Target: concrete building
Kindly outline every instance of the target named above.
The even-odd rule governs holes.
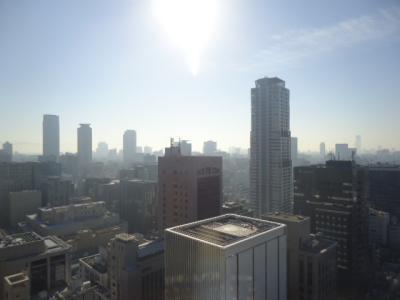
[[[120,180],[120,199],[119,213],[120,217],[128,223],[128,231],[131,233],[139,232],[144,234],[156,229],[157,211],[157,182],[152,181],[132,180]]]
[[[124,164],[128,165],[132,164],[135,160],[136,159],[137,147],[137,140],[136,131],[134,130],[127,130],[124,132],[123,139],[123,158]]]
[[[390,223],[390,217],[389,213],[384,212],[369,208],[369,214],[368,219],[369,227],[368,225],[369,233],[369,244],[374,247],[382,246],[386,246],[388,242],[388,231]]]
[[[355,147],[358,154],[361,154],[362,150],[362,140],[361,135],[357,135],[355,141]]]
[[[5,276],[4,278],[4,282],[5,300],[29,300],[31,299],[30,294],[30,280],[28,276],[24,273],[18,273],[13,275]]]
[[[60,138],[59,115],[51,115],[45,114],[47,115],[43,115],[43,159],[45,160],[58,161],[60,152]]]
[[[300,272],[299,267],[299,260],[300,246],[303,240],[308,239],[310,232],[310,218],[298,215],[294,215],[282,213],[270,213],[261,217],[265,220],[285,224],[287,227],[287,260],[288,270],[287,274],[288,286],[288,300],[296,300],[301,299],[300,294],[300,281],[299,276]]]
[[[57,176],[49,176],[42,186],[43,205],[50,207],[57,206],[61,206],[69,204],[69,199],[74,196],[74,186],[71,179]]]
[[[166,299],[207,299],[211,300],[222,299],[287,299],[286,290],[286,278],[287,274],[286,257],[287,246],[285,225],[237,215],[224,215],[167,229],[165,233],[165,271]]]
[[[43,291],[50,291],[55,289],[65,287],[68,277],[69,261],[68,254],[70,246],[54,236],[42,237],[33,232],[27,232],[8,236],[0,240],[0,278],[4,278],[7,276],[22,272],[25,272],[30,279],[30,295],[33,296]],[[0,294],[6,299],[5,290],[10,287],[3,283],[0,287]]]
[[[108,158],[109,150],[108,144],[104,142],[99,142],[97,146],[96,153],[96,160],[100,160],[102,161],[107,159]]]
[[[80,259],[80,267],[83,281],[90,281],[91,285],[101,287],[102,295],[105,299],[116,300],[132,299],[132,296],[142,300],[160,300],[164,299],[164,244],[163,240],[157,240],[151,241],[143,239],[140,235],[118,234],[110,242],[107,248],[98,254]]]
[[[292,166],[294,167],[298,166],[298,138],[296,137],[291,137],[291,156]]]
[[[3,147],[1,151],[0,149],[0,162],[11,162],[13,159],[13,146],[11,143],[7,142],[5,142],[4,144],[3,142]]]
[[[263,214],[277,211],[288,212],[292,212],[292,167],[290,147],[291,141],[289,91],[285,86],[285,82],[277,77],[269,78],[265,77],[255,81],[255,88],[251,88],[251,138],[250,161],[250,198],[255,210],[256,216],[260,217]]]
[[[336,160],[348,161],[352,160],[352,153],[351,148],[349,148],[348,144],[336,144],[335,147],[335,152]]]
[[[77,204],[72,204],[65,206],[38,209],[36,214],[26,215],[26,223],[28,228],[42,235],[57,235],[73,247],[71,251],[78,255],[79,252],[96,251],[99,246],[104,246],[116,234],[127,231],[127,227],[126,223],[122,222],[117,214],[108,211],[105,206],[105,202],[93,202]]]
[[[203,144],[203,154],[206,155],[214,155],[216,154],[218,150],[217,149],[217,142],[209,140],[210,141],[205,141]]]
[[[320,165],[307,167],[295,167],[295,214],[309,216],[311,220],[311,233],[321,233],[325,238],[338,242],[337,251],[338,281],[340,289],[346,293],[358,293],[364,288],[369,265],[368,252],[368,209],[367,205],[368,193],[368,169],[357,166],[352,161],[327,161],[325,166]],[[357,296],[352,294],[352,298]]]
[[[333,241],[328,240],[316,235],[311,235],[306,238],[301,240],[299,252],[299,297],[296,299],[322,300],[334,300],[338,299],[337,296],[336,284],[337,280],[336,261],[336,251],[337,243]]]
[[[78,139],[77,144],[77,151],[79,163],[80,165],[84,165],[90,163],[92,160],[92,129],[89,124],[80,124],[80,126],[77,130],[77,135]]]
[[[181,155],[186,156],[191,156],[192,154],[192,147],[191,142],[190,144],[188,140],[181,140],[180,142],[179,140],[180,151]]]
[[[326,158],[326,146],[324,142],[321,142],[320,145],[320,157],[323,162],[325,162]]]
[[[159,157],[158,172],[158,184],[159,188],[158,199],[158,228],[162,230],[168,227],[174,226],[219,215],[221,210],[222,202],[222,157],[193,156],[184,156],[180,154],[180,147],[172,145],[170,148],[166,148],[164,157]]]
[[[8,212],[9,220],[9,225],[12,227],[17,227],[18,222],[21,222],[25,220],[26,215],[34,213],[36,210],[42,206],[42,201],[41,192],[37,190],[26,190],[18,192],[9,192],[9,202],[8,206],[9,210]]]

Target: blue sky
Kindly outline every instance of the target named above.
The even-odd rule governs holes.
[[[61,151],[76,151],[76,129],[79,123],[92,123],[95,148],[98,141],[105,141],[112,147],[121,148],[123,130],[136,129],[138,133],[138,144],[160,149],[168,144],[170,136],[192,140],[195,149],[200,149],[204,140],[212,139],[217,141],[220,148],[227,149],[231,146],[248,147],[250,126],[250,90],[256,79],[265,76],[277,76],[285,80],[291,94],[291,134],[298,137],[300,150],[317,150],[320,142],[325,141],[329,149],[337,142],[353,143],[356,134],[362,134],[364,148],[400,148],[400,3],[396,1],[353,0],[319,1],[216,0],[218,4],[214,32],[201,56],[198,74],[194,76],[190,71],[183,53],[170,40],[154,16],[152,0],[0,0],[0,142],[11,141],[18,152],[39,153],[41,149],[41,123],[43,113],[59,114],[61,123]]]

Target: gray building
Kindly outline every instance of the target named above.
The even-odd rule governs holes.
[[[60,150],[60,138],[59,119],[59,115],[49,115],[47,114],[43,116],[43,156],[44,160],[53,160],[58,161]]]
[[[203,154],[206,155],[212,155],[217,153],[217,142],[209,140],[210,141],[205,141],[203,144]]]
[[[89,124],[80,124],[80,126],[77,130],[78,141],[77,146],[78,144],[78,155],[79,163],[82,164],[86,164],[92,161],[92,129]]]
[[[268,78],[267,77],[256,80],[255,87],[251,89],[251,139],[250,162],[250,197],[257,216],[273,211],[292,212],[292,166],[290,148],[291,141],[289,91],[285,86],[285,82],[278,78]]]
[[[135,161],[137,149],[137,138],[136,131],[134,130],[127,130],[124,132],[123,139],[123,158],[124,164],[131,164]]]
[[[286,258],[286,225],[242,216],[228,214],[167,229],[165,233],[165,271],[166,299],[230,299],[287,299],[286,290],[286,277],[287,273]]]
[[[21,222],[25,220],[26,215],[34,213],[37,209],[41,207],[42,203],[42,199],[41,192],[37,190],[23,190],[25,191],[13,192],[9,192],[9,203],[8,207],[9,209],[8,213],[9,221],[9,225],[13,227],[17,226],[18,222]]]

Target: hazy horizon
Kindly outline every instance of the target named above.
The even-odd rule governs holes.
[[[200,151],[205,140],[216,140],[220,149],[227,150],[231,147],[249,148],[250,134],[250,90],[258,78],[276,76],[284,80],[290,91],[292,136],[299,137],[299,151],[318,151],[320,142],[325,142],[329,151],[337,143],[354,144],[356,135],[362,135],[363,149],[400,149],[400,58],[400,4],[396,1],[337,1],[330,3],[313,0],[306,5],[289,1],[270,2],[255,0],[252,5],[240,0],[205,0],[196,4],[205,16],[186,26],[180,26],[192,21],[181,15],[188,7],[179,11],[163,12],[157,1],[125,0],[110,2],[105,0],[71,1],[0,1],[0,105],[0,142],[10,141],[17,152],[39,154],[42,150],[42,114],[60,115],[60,152],[76,152],[76,131],[79,123],[92,123],[94,152],[99,141],[107,142],[110,148],[121,148],[123,132],[127,129],[136,129],[138,145],[162,149],[169,144],[170,137],[192,140],[194,150]],[[181,0],[164,0],[179,5]]]

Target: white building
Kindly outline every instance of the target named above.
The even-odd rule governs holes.
[[[284,212],[291,212],[293,200],[292,193],[292,165],[290,147],[291,142],[290,119],[289,91],[285,86],[285,82],[277,77],[269,78],[265,77],[255,81],[256,87],[251,89],[251,135],[250,168],[250,195],[257,217],[269,212],[281,211]]]
[[[287,253],[286,225],[232,214],[228,214],[167,229],[165,233],[165,269],[166,299],[205,299],[209,300],[220,299],[232,300],[239,299],[274,299],[278,300],[287,299]]]
[[[210,140],[209,141],[205,141],[203,144],[203,154],[206,155],[212,155],[216,153],[217,151],[217,142]]]

